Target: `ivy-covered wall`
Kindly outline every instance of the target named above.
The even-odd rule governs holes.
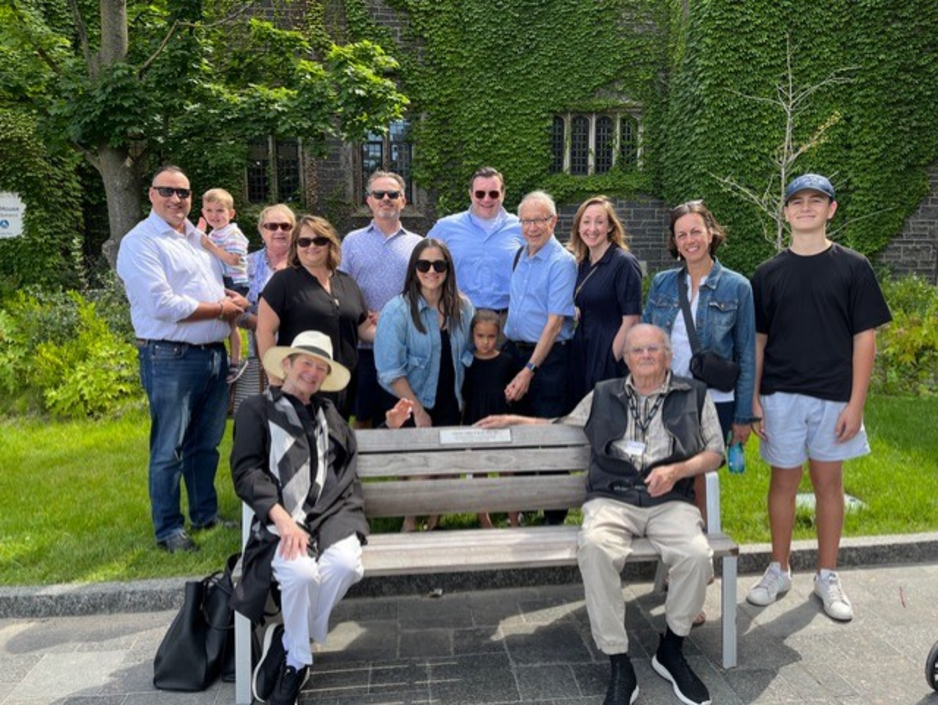
[[[673,0],[672,45],[661,193],[669,203],[703,196],[731,230],[725,260],[747,272],[773,251],[763,239],[760,211],[718,185],[716,177],[730,177],[760,192],[772,172],[771,160],[784,137],[784,114],[766,102],[776,96],[776,85],[785,78],[788,37],[796,87],[817,86],[838,69],[848,82],[824,86],[805,101],[795,123],[794,142],[803,143],[822,123],[833,122],[825,141],[803,154],[795,171],[817,170],[832,176],[841,206],[833,224],[839,240],[868,254],[877,252],[897,233],[928,191],[927,167],[938,155],[938,4],[863,0],[830,0],[821,4],[786,0],[748,0],[744,3],[688,2],[690,12],[682,14],[682,0]]]
[[[805,103],[795,122],[795,142],[805,141],[821,124],[831,123],[824,140],[804,153],[794,171],[818,170],[831,175],[838,189],[837,239],[871,255],[894,237],[928,192],[927,166],[938,157],[938,4],[868,0],[715,2],[702,0],[460,0],[344,0],[344,18],[350,38],[375,38],[402,62],[399,81],[412,101],[410,116],[416,122],[414,174],[440,215],[466,208],[466,178],[481,164],[492,164],[506,173],[510,208],[527,189],[545,188],[565,204],[599,192],[621,199],[663,198],[668,204],[704,197],[730,232],[722,260],[747,273],[774,251],[763,235],[763,214],[717,181],[722,176],[761,192],[773,171],[772,160],[784,137],[784,114],[768,104],[786,73],[786,53],[791,47],[792,75],[801,88],[819,84],[835,71],[847,81],[822,87]],[[630,100],[642,106],[642,168],[589,177],[548,174],[551,115],[566,111],[595,112]]]
[[[468,176],[480,165],[493,165],[504,172],[509,191],[507,204],[512,207],[527,190],[546,188],[560,201],[572,201],[597,192],[631,193],[651,190],[660,110],[657,83],[665,55],[667,8],[660,2],[649,0],[594,0],[588,3],[565,0],[463,0],[456,2],[429,0],[387,0],[381,3],[347,0],[346,9],[351,38],[367,37],[394,43],[392,31],[379,25],[383,4],[407,19],[398,45],[389,48],[402,63],[400,82],[411,100],[410,115],[414,121],[415,179],[427,189],[439,215],[466,208]],[[549,131],[553,114],[570,110],[591,112],[630,103],[642,106],[645,133],[644,170],[616,170],[600,177],[550,175]]]
[[[0,109],[0,155],[17,155],[16,159],[0,157],[0,191],[17,192],[25,206],[24,233],[21,237],[0,239],[0,293],[31,284],[53,287],[71,283],[76,286],[81,256],[83,225],[79,181],[76,175],[76,157],[50,154],[37,136],[35,119],[27,113],[14,109]]]

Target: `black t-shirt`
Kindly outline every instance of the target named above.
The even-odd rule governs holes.
[[[849,402],[852,384],[853,336],[891,321],[891,314],[868,259],[848,248],[833,243],[826,251],[810,256],[801,256],[786,250],[759,266],[752,279],[757,334],[767,334],[761,388],[761,393],[785,392],[802,394],[827,400]]]
[[[277,344],[288,347],[299,333],[309,330],[318,330],[331,338],[335,360],[353,371],[357,364],[358,326],[367,319],[367,309],[362,292],[352,277],[342,271],[336,271],[331,280],[331,294],[324,289],[317,279],[304,268],[287,267],[273,275],[263,290],[262,297],[278,316],[280,320]]]

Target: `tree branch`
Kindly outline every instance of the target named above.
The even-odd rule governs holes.
[[[97,68],[96,64],[93,60],[88,38],[86,27],[76,0],[68,0],[68,4],[74,21],[83,57],[88,68],[90,77],[95,78],[97,73]]]
[[[14,13],[18,16],[20,24],[25,30],[25,36],[40,58],[56,75],[61,76],[62,71],[56,62],[48,53],[40,43],[35,40],[29,28],[30,26],[22,12],[15,2],[11,2],[10,6]]]
[[[212,23],[191,22],[187,22],[179,20],[174,21],[172,25],[152,55],[142,64],[137,73],[140,79],[158,58],[174,35],[180,28],[209,29],[232,22],[249,9],[256,4],[256,0],[250,0],[248,2],[233,11],[225,17]]]

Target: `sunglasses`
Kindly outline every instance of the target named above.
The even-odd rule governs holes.
[[[153,189],[157,191],[160,196],[164,198],[169,198],[175,194],[179,199],[184,200],[190,197],[192,192],[191,189],[160,186],[152,186]]]
[[[261,226],[266,230],[273,232],[277,231],[279,229],[285,231],[289,231],[293,229],[293,225],[286,223],[265,223]]]
[[[383,200],[386,195],[389,199],[394,200],[398,199],[401,195],[401,192],[396,190],[373,190],[370,195],[378,200]]]
[[[300,248],[307,248],[313,245],[320,247],[326,246],[331,244],[331,240],[323,235],[311,238],[307,237],[301,237],[297,239],[297,246]]]
[[[495,190],[491,190],[487,191],[483,190],[476,190],[474,193],[475,198],[478,200],[484,199],[487,194],[490,199],[497,199],[501,197],[501,191]]]
[[[448,269],[448,263],[444,260],[430,260],[418,259],[415,266],[418,272],[425,274],[429,272],[431,268],[437,273],[445,273]]]

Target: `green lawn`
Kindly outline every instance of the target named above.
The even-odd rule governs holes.
[[[0,427],[0,585],[19,585],[201,575],[221,568],[227,556],[238,549],[238,531],[219,529],[199,535],[200,553],[169,556],[155,548],[151,530],[146,471],[148,420],[139,415],[115,421],[57,423],[33,420],[6,420]],[[938,529],[938,438],[931,421],[938,417],[938,398],[871,398],[866,421],[874,454],[846,465],[846,490],[866,503],[866,509],[847,515],[846,536],[932,531]],[[747,472],[741,476],[722,472],[724,530],[741,543],[768,541],[765,497],[770,472],[759,459],[755,440],[747,448]],[[225,438],[217,481],[222,514],[235,519],[241,513],[232,489],[227,459],[230,448],[230,431]],[[799,518],[796,538],[814,536],[809,514]],[[448,526],[471,524],[470,516],[446,519]],[[395,523],[383,522],[383,527],[394,528]]]

